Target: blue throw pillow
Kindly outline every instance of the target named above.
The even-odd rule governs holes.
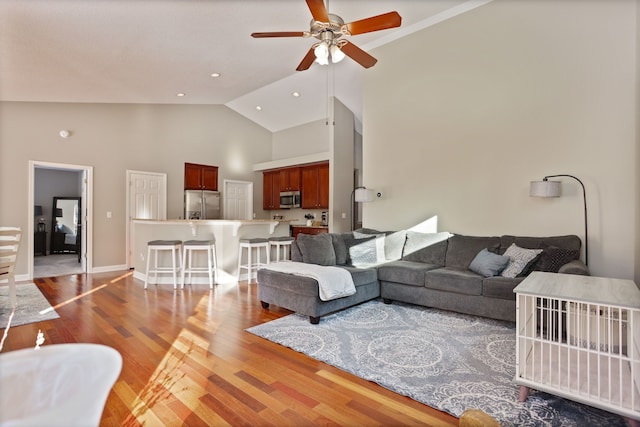
[[[469,267],[470,270],[485,277],[491,277],[499,275],[508,264],[511,259],[507,256],[503,256],[492,253],[485,248],[478,253],[472,261]]]

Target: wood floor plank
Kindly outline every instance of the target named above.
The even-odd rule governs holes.
[[[218,285],[210,291],[207,286],[195,285],[174,291],[170,285],[151,286],[145,291],[142,283],[128,271],[75,275],[36,279],[35,283],[59,314],[61,318],[10,328],[3,351],[33,348],[38,330],[45,334],[45,345],[80,342],[100,343],[115,348],[123,356],[123,369],[106,403],[101,426],[253,426],[426,426],[448,427],[458,425],[457,419],[285,347],[270,342],[245,331],[249,327],[288,315],[289,311],[276,307],[262,310],[257,293],[257,285],[244,282]]]

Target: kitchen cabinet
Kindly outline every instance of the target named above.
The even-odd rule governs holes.
[[[185,163],[184,174],[184,190],[205,190],[218,191],[218,166],[213,166],[189,163]]]
[[[328,228],[326,227],[314,227],[296,226],[292,226],[291,229],[292,233],[292,237],[297,238],[298,234],[304,234],[315,235],[323,233],[328,233]]]
[[[294,167],[290,168],[280,169],[280,191],[300,191],[300,185],[301,176],[300,167]]]
[[[306,209],[329,208],[329,162],[307,166],[301,168],[301,183],[302,187],[301,194],[301,208]]]
[[[280,208],[280,186],[281,188],[280,179],[280,171],[276,170],[276,171],[263,172],[263,210],[272,210]]]

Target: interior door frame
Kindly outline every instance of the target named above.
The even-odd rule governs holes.
[[[162,179],[162,190],[163,194],[161,195],[163,199],[162,208],[160,214],[162,220],[166,220],[167,212],[167,174],[165,173],[143,171],[131,170],[126,170],[126,216],[127,214],[126,227],[125,249],[127,268],[131,269],[134,267],[131,240],[133,231],[131,225],[132,219],[130,215],[131,213],[130,208],[131,186],[132,182],[131,179],[133,174],[141,174],[155,176]]]
[[[28,189],[28,205],[27,210],[29,218],[27,229],[28,237],[27,241],[28,257],[28,280],[33,280],[34,270],[34,230],[35,180],[35,170],[39,168],[44,169],[62,170],[71,171],[82,172],[82,192],[81,196],[84,202],[81,206],[84,212],[83,223],[83,229],[81,235],[81,254],[82,270],[90,274],[93,270],[93,244],[92,240],[93,218],[93,167],[89,166],[57,163],[29,160],[29,166]]]

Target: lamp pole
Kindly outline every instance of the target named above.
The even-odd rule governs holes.
[[[559,174],[557,175],[549,175],[544,177],[542,181],[548,181],[548,178],[567,177],[571,178],[575,180],[580,184],[582,188],[584,208],[584,219],[585,233],[584,231],[585,239],[585,265],[588,265],[588,236],[587,217],[587,213],[586,192],[585,187],[582,181],[578,178],[572,175],[564,174]]]

